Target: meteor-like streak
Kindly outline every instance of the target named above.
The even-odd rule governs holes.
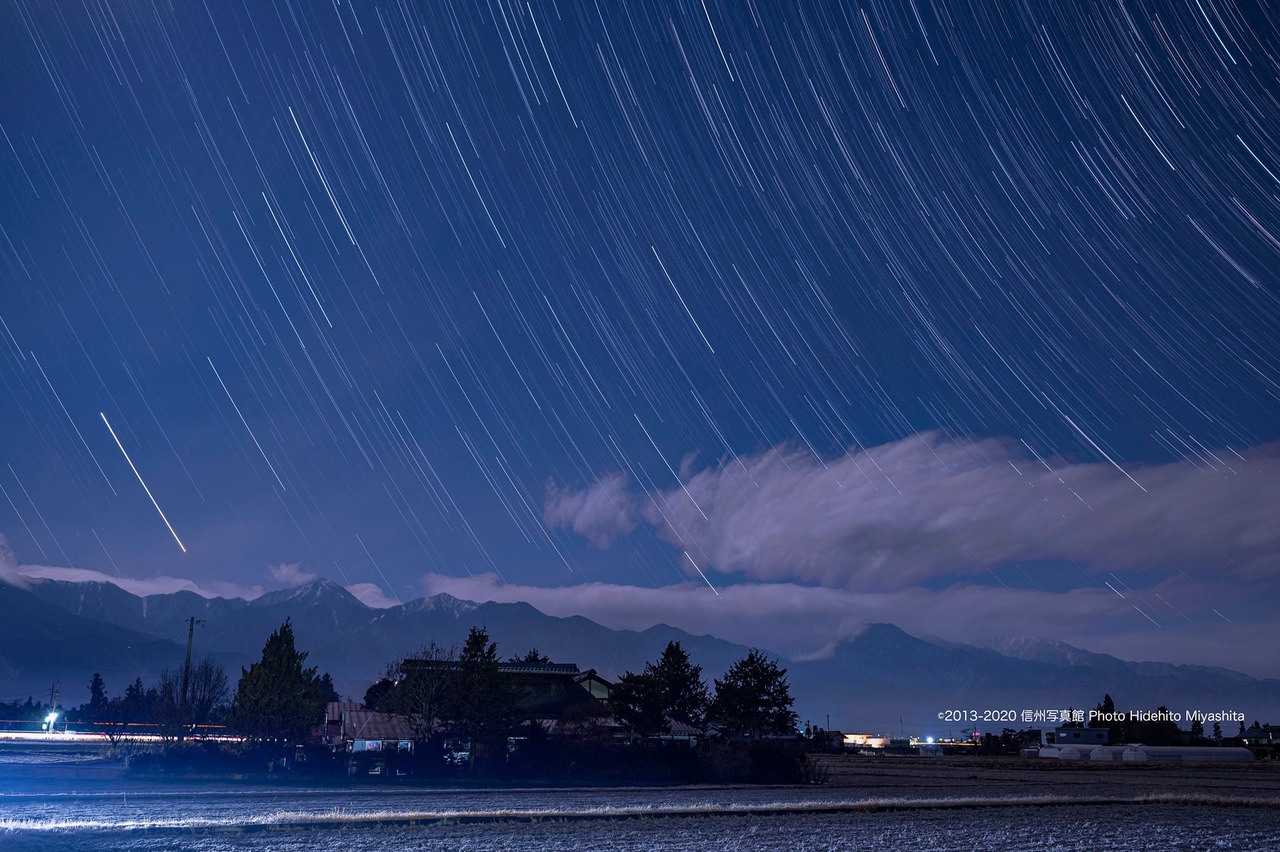
[[[157,502],[111,426],[104,413],[100,411],[100,416],[135,475],[173,537],[182,551],[186,554],[187,550]]]

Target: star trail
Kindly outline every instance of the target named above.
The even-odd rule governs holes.
[[[152,2],[0,0],[0,487],[5,570],[49,576],[182,580],[200,591],[243,594],[326,575],[377,605],[442,590],[640,627],[659,621],[806,655],[874,620],[958,638],[1045,634],[1100,650],[1208,662],[1226,657],[1252,673],[1280,675],[1274,660],[1243,650],[1274,631],[1280,560],[1280,14],[1270,2],[718,2]]]

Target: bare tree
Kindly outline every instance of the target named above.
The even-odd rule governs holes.
[[[224,667],[209,656],[187,670],[162,670],[155,688],[156,698],[152,713],[160,727],[162,739],[179,743],[194,734],[197,726],[207,723],[215,710],[226,703],[230,694],[228,678]]]
[[[99,729],[105,733],[111,746],[116,746],[128,738],[130,725],[144,718],[149,714],[154,695],[149,695],[140,677],[133,682],[127,687],[123,695],[108,699],[99,720]]]
[[[230,696],[229,680],[224,666],[210,657],[206,657],[192,668],[188,681],[188,724],[193,729],[210,721],[216,711],[227,704]]]
[[[406,716],[418,735],[424,739],[430,738],[457,673],[457,645],[443,646],[432,639],[416,653],[388,665],[386,677],[393,685],[385,702],[388,709]]]
[[[158,724],[162,741],[167,744],[181,741],[187,730],[187,708],[183,700],[182,691],[182,669],[176,670],[165,669],[161,671],[155,687],[156,696],[152,711],[154,721]]]

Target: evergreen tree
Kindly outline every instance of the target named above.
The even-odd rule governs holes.
[[[1109,732],[1109,741],[1113,743],[1122,743],[1129,739],[1127,725],[1122,714],[1116,719],[1117,708],[1110,694],[1105,694],[1102,702],[1095,706],[1093,718],[1088,722],[1088,726],[1094,728],[1107,728]]]
[[[516,695],[500,671],[496,644],[490,641],[486,629],[472,627],[460,653],[456,669],[449,681],[443,702],[444,715],[449,721],[451,730],[455,735],[481,743],[489,743],[506,736],[516,719]]]
[[[264,645],[261,660],[242,672],[231,710],[229,721],[232,729],[255,741],[295,742],[301,740],[322,721],[322,714],[327,697],[315,667],[303,668],[308,653],[296,651],[292,622],[287,618],[278,630],[273,632]]]
[[[643,737],[666,732],[670,728],[666,722],[659,683],[652,673],[652,666],[646,664],[646,670],[638,675],[628,671],[621,676],[610,693],[609,700],[610,709],[618,723],[626,730],[633,741],[636,736]]]
[[[319,684],[320,690],[324,697],[326,703],[340,701],[341,697],[338,692],[330,674],[326,672],[320,678]]]
[[[380,679],[367,688],[363,698],[363,705],[367,710],[392,713],[397,711],[396,702],[397,682],[388,676]]]
[[[702,678],[702,667],[691,663],[689,656],[678,642],[669,642],[656,665],[646,665],[645,674],[654,679],[662,712],[672,719],[696,726],[703,725],[709,700],[706,685]]]
[[[89,685],[90,699],[84,710],[87,720],[91,722],[99,722],[104,720],[109,700],[106,689],[105,682],[100,673],[94,671]]]
[[[146,719],[150,716],[153,695],[148,693],[140,677],[137,677],[132,685],[127,687],[123,697],[124,710],[127,722],[131,722]]]
[[[773,734],[786,734],[794,730],[797,717],[792,708],[794,702],[790,692],[785,669],[781,669],[761,651],[753,648],[746,657],[734,663],[726,673],[723,680],[715,679],[715,696],[710,708],[711,715],[733,731],[743,733],[757,738]]]

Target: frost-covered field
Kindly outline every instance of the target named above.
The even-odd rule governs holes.
[[[630,849],[943,849],[1280,849],[1280,770],[1263,766],[1077,769],[1019,762],[841,760],[827,786],[795,788],[524,789],[318,788],[144,782],[120,777],[114,765],[85,756],[79,769],[65,759],[46,764],[0,761],[0,848],[6,850],[167,849],[227,850],[449,849],[544,850],[565,848]]]
[[[220,831],[186,831],[62,830],[11,833],[0,838],[5,849],[28,850],[134,849],[141,850],[189,849],[216,852],[251,849],[290,852],[308,850],[462,849],[495,850],[607,849],[614,850],[692,849],[709,850],[910,849],[916,852],[942,850],[1272,850],[1280,848],[1280,815],[1273,810],[1147,805],[1057,806],[962,809],[956,808],[750,815],[649,816],[614,820],[547,819],[537,822],[496,822],[476,824],[419,825],[346,823],[341,827],[241,833],[230,823]]]

